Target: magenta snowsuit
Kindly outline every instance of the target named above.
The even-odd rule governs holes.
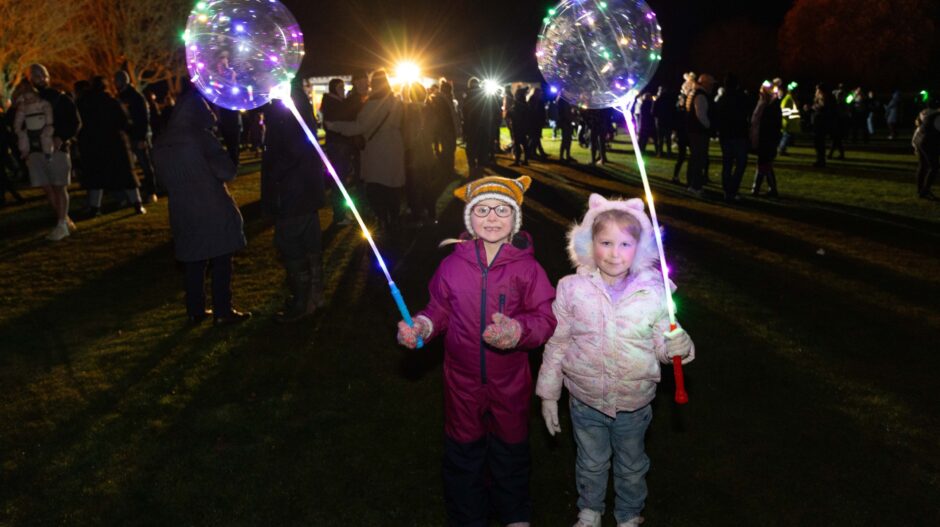
[[[553,333],[556,322],[551,308],[555,292],[544,271],[535,259],[530,235],[520,232],[511,243],[503,245],[488,267],[483,241],[465,239],[443,260],[430,283],[430,303],[417,315],[431,322],[431,338],[444,333],[445,448],[444,463],[445,496],[451,525],[486,525],[488,510],[483,478],[484,464],[488,463],[493,482],[489,501],[503,524],[529,520],[528,474],[529,470],[528,437],[529,408],[533,389],[527,350],[542,346]],[[497,311],[521,323],[522,333],[516,350],[493,349],[482,340],[482,333]]]

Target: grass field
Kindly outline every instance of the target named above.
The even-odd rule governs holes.
[[[442,447],[441,348],[438,342],[421,351],[403,351],[393,342],[397,312],[357,229],[332,227],[329,209],[322,209],[329,306],[305,323],[282,327],[270,319],[283,299],[283,273],[273,249],[271,224],[259,214],[257,161],[246,158],[241,177],[231,187],[246,219],[247,249],[236,257],[235,303],[257,316],[237,328],[189,327],[184,322],[181,271],[173,259],[165,199],[151,206],[145,217],[124,208],[79,224],[79,232],[56,245],[42,239],[52,223],[46,204],[34,190],[27,203],[0,210],[0,525],[444,525],[440,469]],[[670,183],[672,159],[647,158],[678,291],[679,318],[697,343],[698,359],[685,369],[691,403],[680,408],[671,401],[672,373],[665,370],[646,446],[653,463],[646,514],[648,525],[940,525],[940,397],[932,387],[940,369],[940,204],[914,198],[914,158],[901,143],[877,142],[822,170],[811,169],[812,155],[805,140],[777,165],[781,199],[750,198],[732,207],[719,202],[717,145],[712,148],[711,183],[703,200]],[[528,174],[536,180],[526,198],[524,226],[536,239],[536,253],[553,282],[571,271],[564,254],[564,229],[583,211],[589,192],[635,197],[641,192],[632,151],[616,142],[610,164],[603,167],[536,162],[516,170],[503,155],[493,172],[504,175]],[[569,419],[563,410],[561,437],[549,438],[534,411],[532,421],[534,525],[569,526],[577,513]],[[413,311],[427,301],[426,283],[444,253],[435,244],[461,230],[461,206],[445,192],[439,201],[440,223],[410,231],[407,241],[385,249],[394,276]],[[546,138],[545,147],[556,158],[558,143]],[[574,156],[585,162],[587,154],[576,146]],[[76,191],[73,211],[85,193]]]

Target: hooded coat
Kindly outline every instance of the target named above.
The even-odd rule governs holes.
[[[196,90],[192,89],[178,101],[166,129],[154,146],[154,161],[158,177],[167,190],[170,221],[177,259],[184,262],[200,261],[235,252],[247,246],[243,231],[243,220],[236,203],[224,183],[235,179],[236,169],[229,156],[212,132],[215,119],[207,103]]]
[[[555,332],[546,345],[535,393],[544,400],[559,400],[563,384],[579,401],[615,419],[617,411],[634,411],[650,403],[655,396],[656,386],[660,379],[660,363],[668,363],[664,336],[670,325],[665,303],[665,291],[651,223],[644,212],[642,200],[610,201],[594,193],[589,199],[589,209],[582,223],[575,225],[569,233],[569,255],[577,270],[576,274],[564,277],[559,283],[553,309],[557,322]],[[635,256],[628,275],[626,289],[616,303],[612,301],[593,259],[591,230],[597,214],[612,209],[624,210],[637,218],[641,226],[641,234]]]
[[[431,331],[429,338],[443,334],[445,351],[444,363],[447,415],[446,433],[452,438],[463,443],[478,439],[467,435],[466,431],[477,429],[470,412],[460,411],[462,399],[499,399],[507,405],[521,405],[521,411],[506,412],[518,417],[500,423],[501,439],[510,443],[522,442],[527,436],[527,415],[532,382],[526,351],[543,345],[555,328],[555,319],[550,308],[555,292],[544,271],[535,259],[531,237],[522,231],[515,236],[512,243],[503,244],[490,265],[486,266],[486,255],[482,240],[471,240],[465,235],[453,252],[443,260],[430,283],[430,303],[417,315],[430,321]],[[481,337],[497,311],[519,322],[523,328],[516,349],[502,350],[490,347]],[[487,395],[479,396],[481,386],[486,388]],[[475,405],[484,406],[483,402],[475,401]]]

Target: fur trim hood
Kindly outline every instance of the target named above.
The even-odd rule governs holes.
[[[636,253],[630,271],[635,275],[645,271],[656,271],[660,267],[658,252],[651,222],[645,211],[644,203],[641,199],[635,198],[624,200],[609,200],[598,194],[591,194],[588,201],[588,209],[582,221],[572,226],[568,233],[568,251],[570,260],[576,268],[585,267],[592,271],[597,267],[593,259],[592,236],[592,228],[595,220],[599,214],[611,210],[620,210],[628,213],[637,219],[641,227],[641,233]]]

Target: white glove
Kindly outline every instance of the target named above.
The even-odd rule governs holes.
[[[681,363],[686,364],[692,361],[695,357],[694,346],[692,341],[688,334],[680,327],[669,332],[665,333],[666,356],[670,358],[677,356],[682,359]]]
[[[554,436],[556,433],[561,432],[558,415],[558,402],[554,400],[547,400],[543,399],[541,405],[541,412],[548,431],[550,435]]]

